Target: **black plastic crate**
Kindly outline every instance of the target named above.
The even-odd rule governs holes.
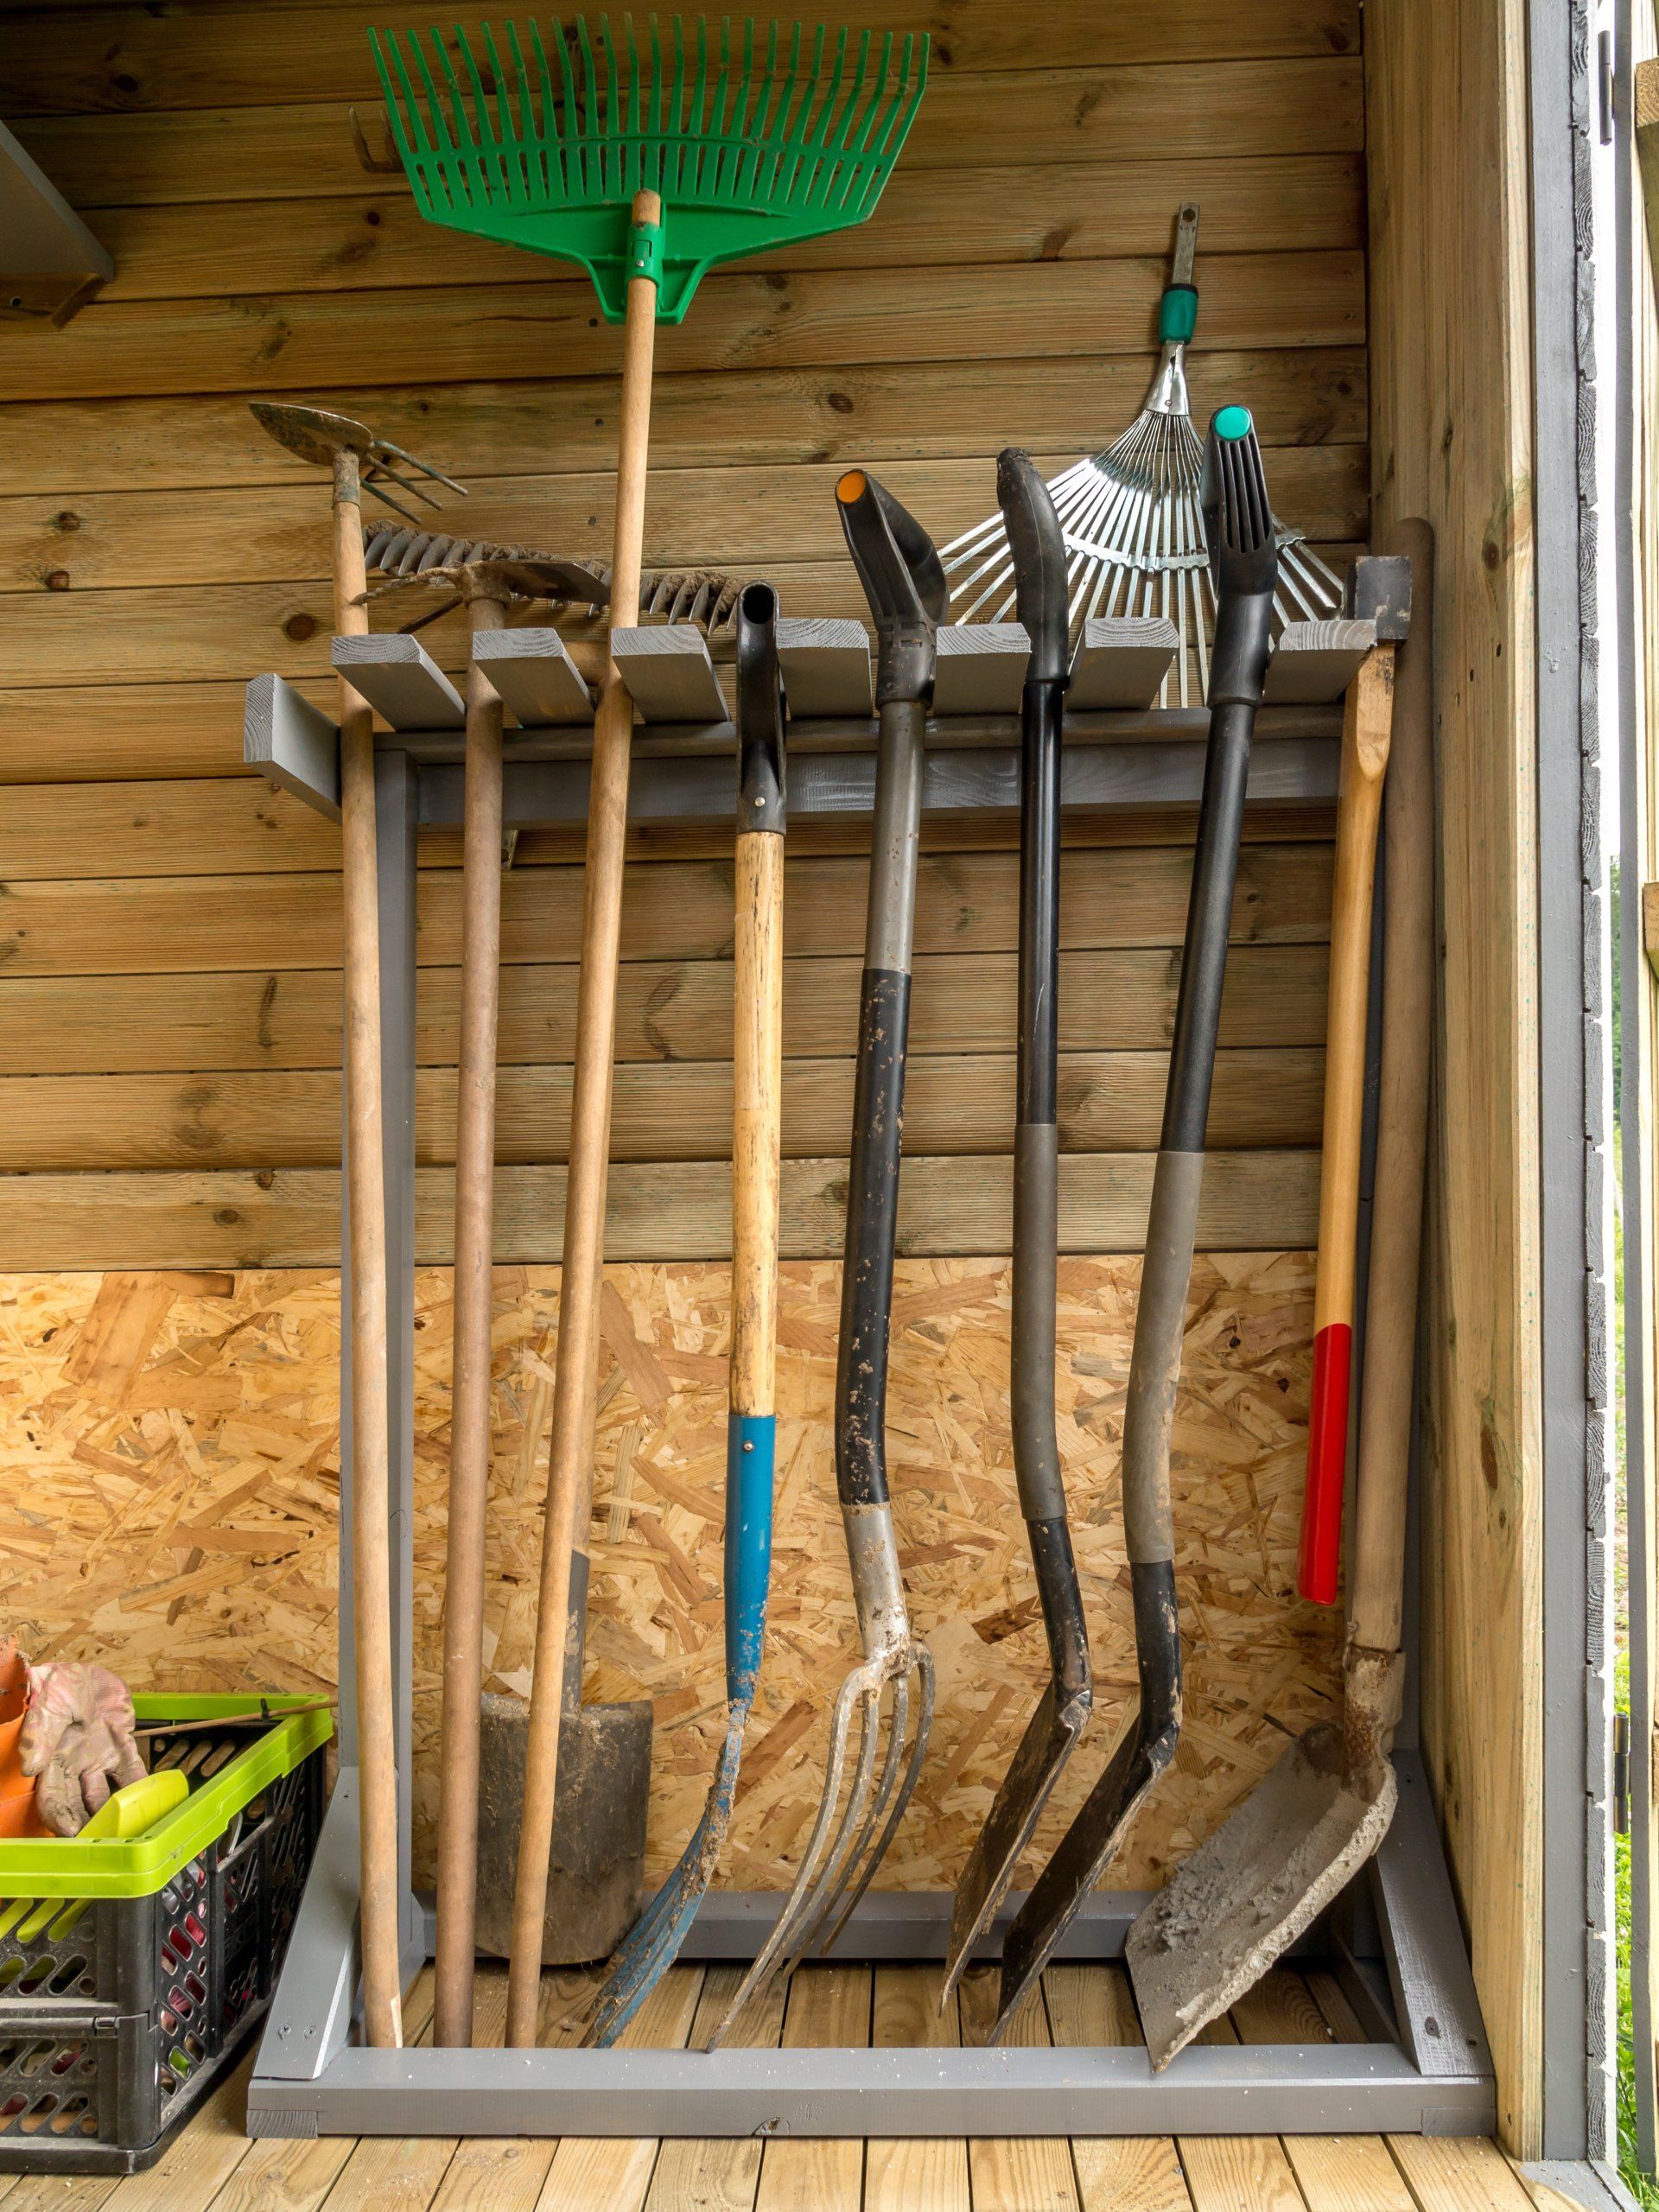
[[[192,1777],[194,1803],[220,1795],[234,1807],[225,1825],[149,1895],[99,1897],[61,1897],[0,1901],[0,2172],[127,2173],[145,2169],[227,2073],[267,2009],[296,1918],[321,1822],[327,1715],[310,1713],[283,1722],[152,1738],[152,1766],[181,1766]],[[270,1772],[272,1740],[287,1731],[295,1758],[284,1771]],[[182,1701],[135,1700],[163,1708],[161,1719],[180,1719]],[[249,1700],[228,1697],[213,1701],[244,1710]],[[208,1700],[190,1699],[192,1715]]]

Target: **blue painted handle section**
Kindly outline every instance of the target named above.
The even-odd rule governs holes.
[[[770,1572],[776,1416],[734,1415],[728,1416],[725,1552],[725,1604],[728,1697],[746,1702],[752,1700],[760,1664]]]

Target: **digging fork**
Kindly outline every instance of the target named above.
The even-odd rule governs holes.
[[[827,1949],[861,1897],[899,1826],[918,1777],[931,1726],[933,1696],[932,1657],[910,1629],[886,1471],[885,1415],[925,723],[935,667],[937,625],[946,614],[948,594],[936,550],[924,529],[873,478],[852,470],[836,486],[838,507],[850,552],[877,623],[880,734],[848,1202],[836,1386],[836,1468],[864,1660],[843,1681],[833,1710],[825,1787],[794,1885],[772,1933],[707,2044],[716,2048],[747,1999],[816,1945]],[[860,1733],[850,1784],[842,1794],[855,1711]],[[916,1719],[912,1729],[912,1676],[917,1677]]]

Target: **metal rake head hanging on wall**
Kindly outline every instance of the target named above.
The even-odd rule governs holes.
[[[1209,645],[1216,612],[1199,495],[1205,445],[1192,421],[1184,364],[1185,347],[1196,327],[1197,290],[1192,279],[1199,209],[1189,202],[1179,210],[1171,278],[1160,310],[1160,363],[1140,415],[1113,444],[1064,471],[1048,484],[1066,543],[1070,589],[1069,620],[1074,630],[1092,616],[1165,618],[1175,626],[1179,645],[1171,678],[1182,705],[1187,704],[1192,664],[1200,695],[1207,694]],[[945,546],[943,555],[957,623],[1007,620],[1014,606],[1014,563],[1000,512]],[[1303,532],[1275,522],[1280,582],[1274,601],[1275,631],[1291,620],[1326,620],[1341,611],[1342,582],[1306,543]]]
[[[371,33],[394,139],[423,216],[450,227],[578,262],[589,271],[607,320],[623,320],[629,276],[640,273],[629,210],[637,191],[653,190],[664,201],[657,264],[658,321],[678,322],[709,266],[851,226],[869,216],[904,143],[925,89],[928,39],[785,25],[650,16],[640,40],[632,19],[556,22],[547,44],[537,22],[477,33]]]

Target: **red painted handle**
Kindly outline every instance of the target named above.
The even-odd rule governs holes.
[[[1346,1322],[1330,1324],[1315,1336],[1307,1463],[1297,1586],[1302,1598],[1326,1606],[1337,1603],[1339,1578],[1343,1510],[1349,1424],[1352,1330]]]

